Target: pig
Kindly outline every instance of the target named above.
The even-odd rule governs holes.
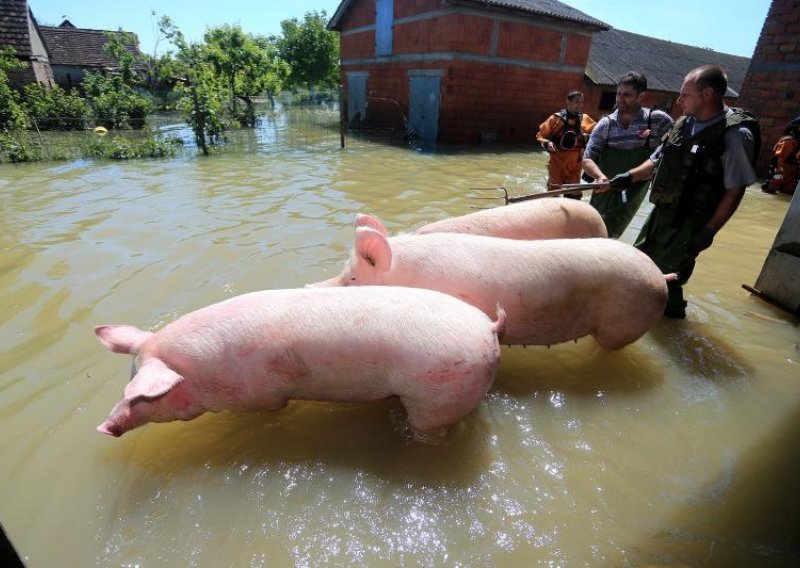
[[[596,209],[587,203],[572,199],[543,198],[475,212],[461,216],[442,220],[422,226],[416,230],[414,234],[427,234],[436,232],[463,233],[521,240],[529,240],[571,238],[603,238],[608,236],[604,221]]]
[[[97,326],[94,331],[100,342],[113,352],[134,355],[133,377],[124,390],[124,396],[97,430],[115,437],[150,422],[194,419],[206,411],[280,409],[291,399],[327,401],[373,401],[396,395],[407,411],[407,421],[418,434],[440,434],[480,404],[494,379],[499,360],[498,334],[503,332],[506,315],[498,305],[494,323],[479,310],[453,297],[429,290],[384,287],[317,290],[268,290],[241,295],[184,315],[155,333],[124,325]]]
[[[388,237],[380,221],[370,215],[358,215],[356,220],[355,247],[343,273],[329,280],[309,285],[313,287],[373,285],[409,286],[431,289],[455,296],[490,314],[498,302],[504,307],[508,315],[503,344],[551,345],[592,335],[600,346],[606,349],[618,349],[638,339],[662,317],[667,297],[667,281],[676,275],[664,276],[650,258],[628,244],[604,238],[524,241],[455,233],[437,233]]]

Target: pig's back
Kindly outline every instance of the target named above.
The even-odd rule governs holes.
[[[581,201],[568,199],[544,198],[475,212],[463,216],[446,219],[423,226],[416,230],[415,234],[446,233],[461,233],[511,239],[526,240],[603,237],[607,236],[605,225],[599,213],[590,205]]]

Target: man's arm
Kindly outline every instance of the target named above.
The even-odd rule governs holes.
[[[746,186],[727,189],[720,203],[706,226],[716,233],[725,225],[737,209],[745,193]]]
[[[550,139],[553,135],[555,127],[554,121],[561,121],[555,116],[552,115],[540,125],[536,138],[537,142],[546,150],[549,152],[555,152],[555,147]]]
[[[599,181],[607,181],[608,179],[601,170],[596,162],[605,144],[607,130],[609,127],[609,121],[605,118],[601,118],[595,125],[590,135],[589,140],[585,149],[582,164],[583,169],[586,174],[592,178]]]

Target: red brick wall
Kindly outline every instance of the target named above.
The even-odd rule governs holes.
[[[766,167],[773,147],[788,123],[796,116],[800,115],[800,0],[773,0],[765,22],[740,94],[737,105],[750,110],[759,117],[762,130],[762,148],[757,165],[761,168]]]
[[[539,124],[553,112],[563,107],[567,92],[581,87],[582,76],[577,74],[466,62],[453,62],[448,73],[443,77],[440,107],[440,142],[480,142],[482,133],[496,135],[499,140],[506,142],[534,141]]]
[[[559,60],[560,55],[562,34],[560,31],[514,22],[501,22],[499,26],[499,33],[497,47],[497,55],[501,57],[530,59],[555,62]]]
[[[355,2],[352,2],[350,7],[342,20],[342,31],[349,29],[371,25],[375,23],[375,15],[376,13],[375,0],[359,0]]]
[[[566,94],[583,86],[583,73],[528,68],[522,66],[459,60],[450,61],[377,63],[366,65],[343,65],[342,79],[347,97],[347,72],[367,71],[367,120],[371,123],[398,126],[403,122],[398,107],[407,115],[410,84],[408,71],[412,69],[442,69],[439,121],[439,142],[480,142],[483,134],[502,141],[533,141],[539,124],[551,113],[563,108]],[[499,21],[496,49],[493,54],[492,43],[495,20],[493,15],[452,14],[446,16],[394,25],[394,55],[446,52],[527,61],[554,66],[565,65],[581,69],[586,65],[592,37],[564,25],[555,30],[543,22]],[[374,31],[341,36],[342,60],[374,58]],[[357,1],[343,21],[343,31],[374,23],[375,0]],[[395,3],[395,19],[447,7],[441,0],[409,0]],[[563,29],[567,30],[563,62],[561,58]]]
[[[395,19],[408,17],[422,13],[441,9],[449,6],[442,0],[396,0],[394,4],[394,15]],[[374,6],[374,0],[371,0],[373,4]]]
[[[395,25],[393,51],[398,54],[411,53],[427,53],[449,51],[490,55],[492,31],[492,20],[483,17],[457,14],[419,21],[401,25]]]
[[[370,58],[375,56],[375,32],[370,30],[350,35],[340,36],[340,58],[344,60],[364,58]]]

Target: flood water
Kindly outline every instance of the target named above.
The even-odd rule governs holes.
[[[544,184],[545,156],[521,149],[426,153],[358,140],[341,150],[336,133],[278,147],[255,138],[245,152],[230,151],[206,159],[189,156],[168,160],[1,166],[0,177],[0,521],[28,566],[791,566],[800,563],[800,337],[797,320],[745,293],[740,284],[754,284],[789,202],[751,187],[738,213],[703,256],[687,289],[690,307],[687,321],[662,321],[642,339],[618,352],[602,352],[591,338],[550,348],[503,348],[501,369],[486,401],[438,444],[420,443],[403,435],[400,405],[392,401],[369,404],[294,402],[279,412],[209,414],[188,423],[151,424],[115,440],[94,431],[121,395],[129,375],[129,359],[106,350],[95,340],[92,325],[122,323],[155,330],[188,311],[255,289],[295,287],[339,273],[351,245],[353,216],[359,211],[379,215],[392,233],[469,211],[468,187],[506,185],[515,193]]]

